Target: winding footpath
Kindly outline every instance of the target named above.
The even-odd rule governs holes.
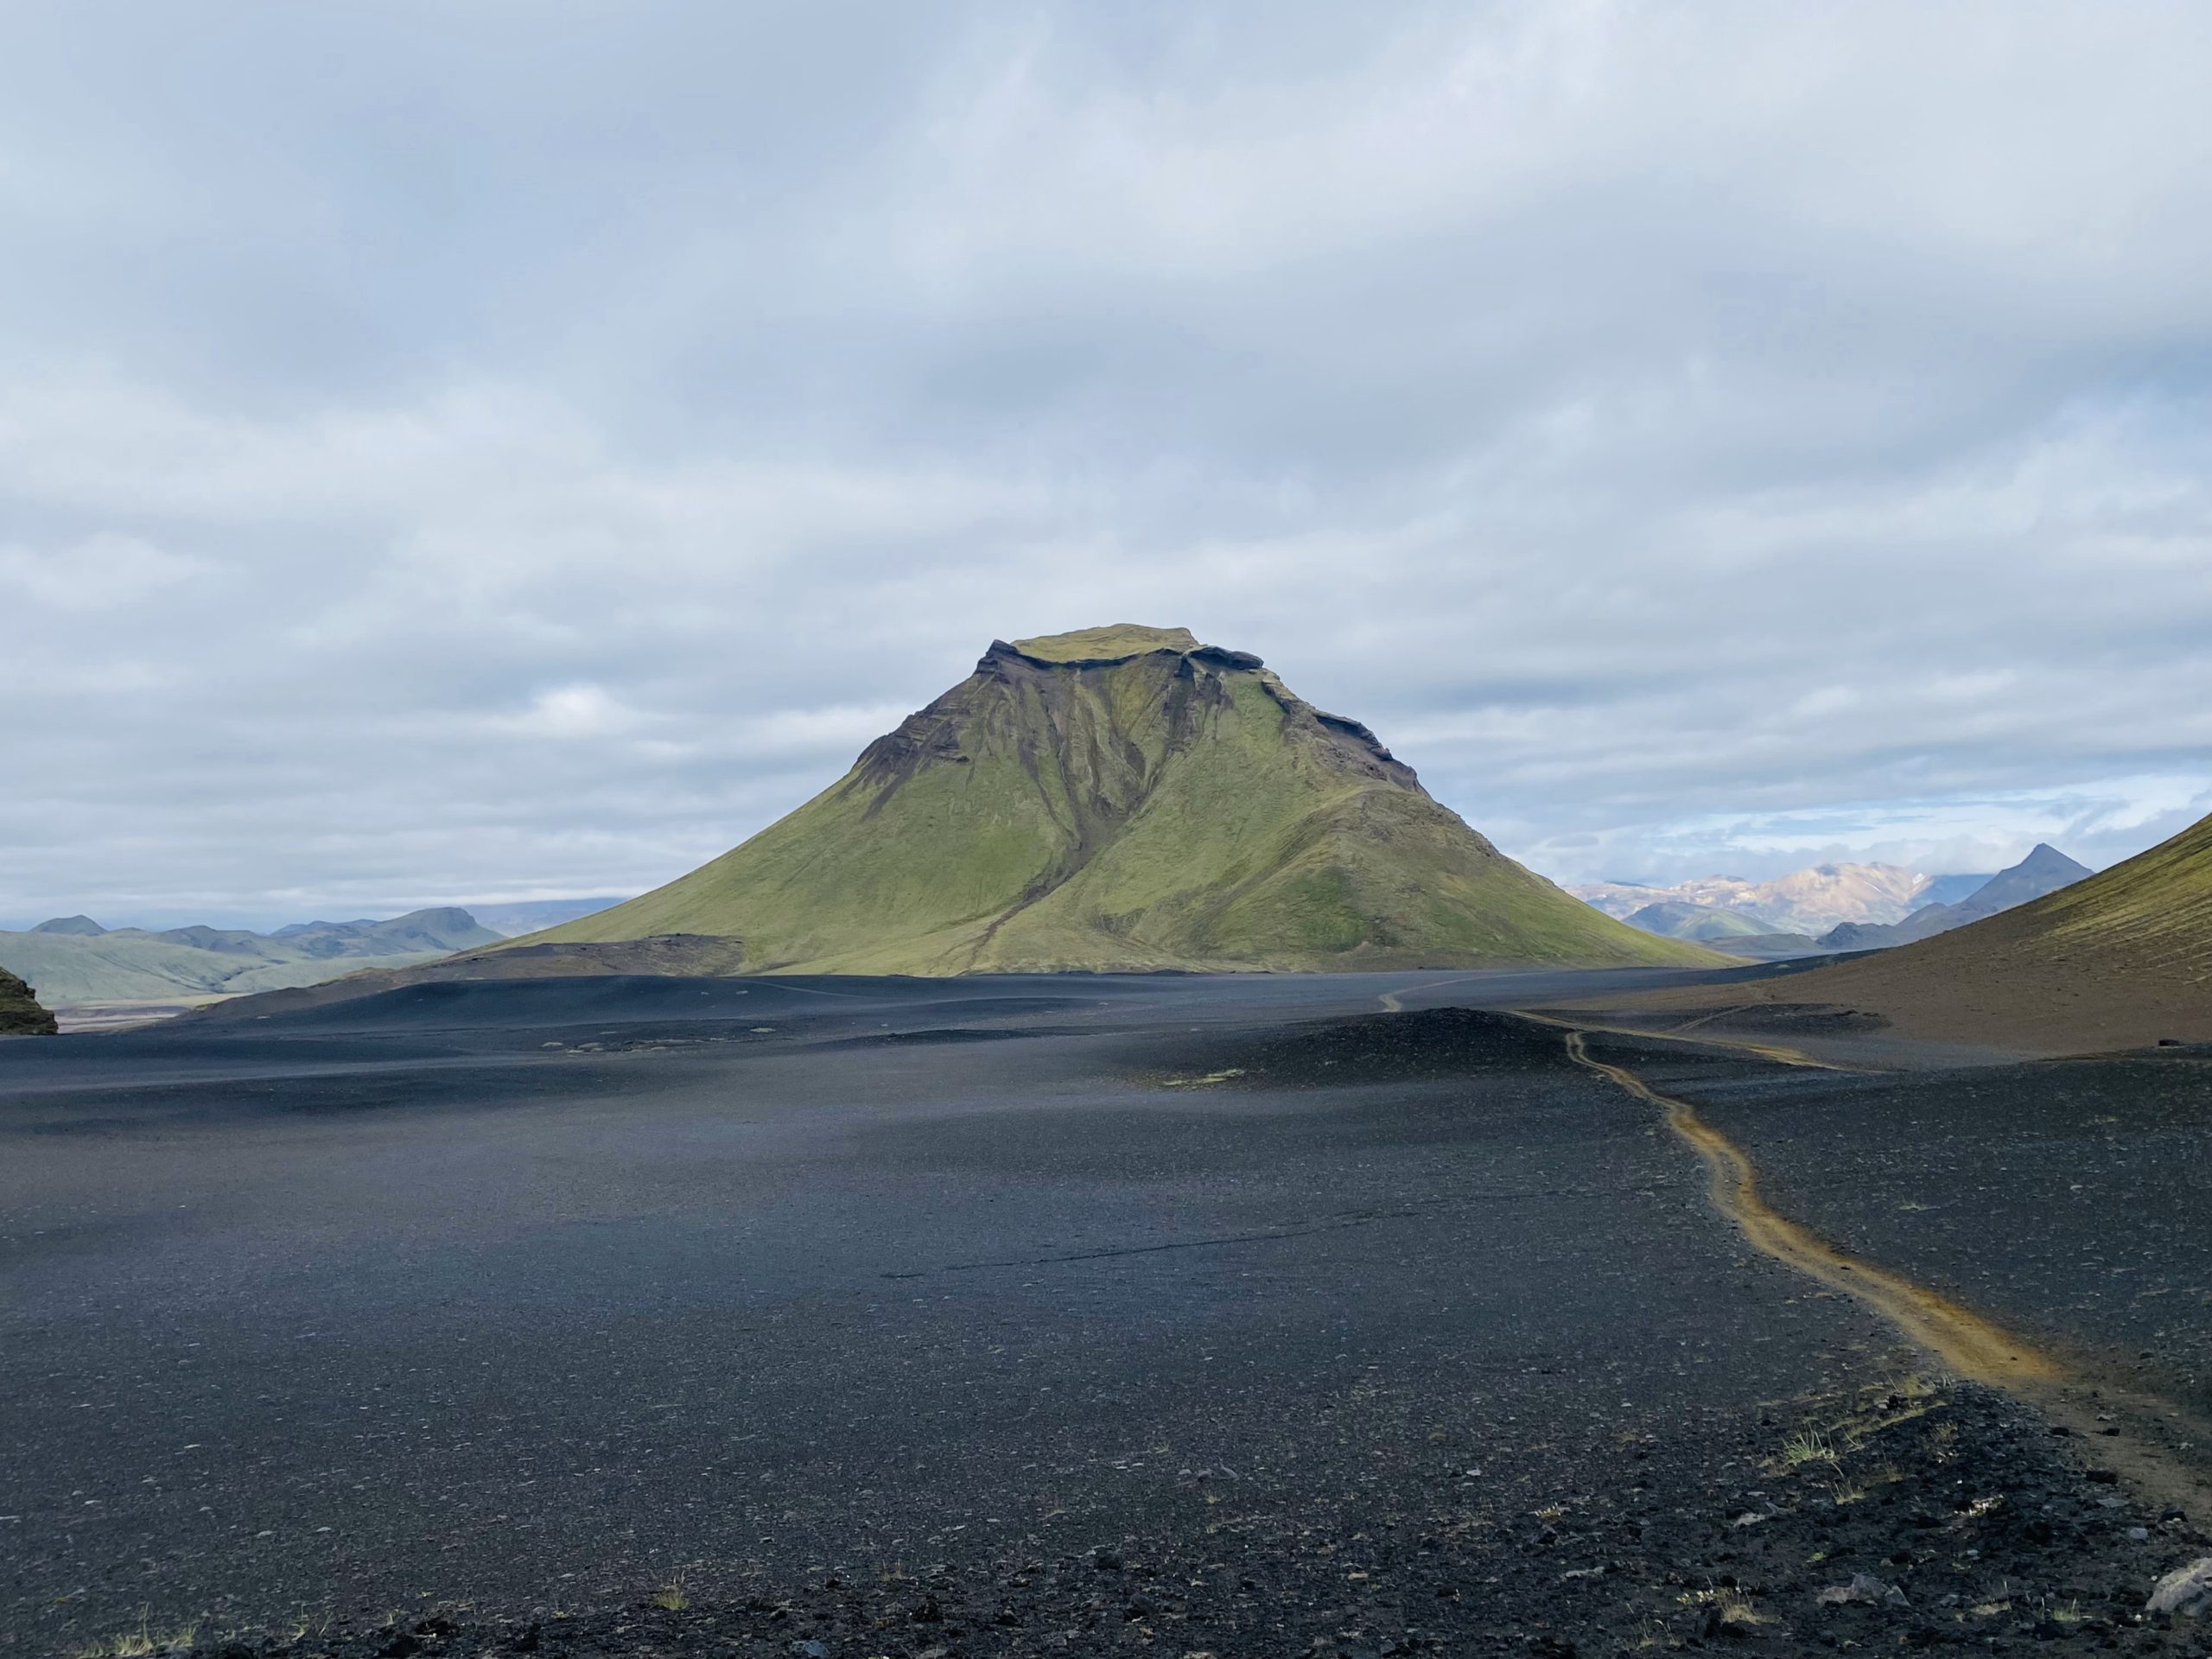
[[[1806,1229],[1774,1211],[1758,1192],[1756,1172],[1742,1150],[1705,1120],[1687,1101],[1657,1093],[1632,1072],[1591,1056],[1583,1030],[1567,1030],[1566,1052],[1573,1062],[1662,1112],[1669,1128],[1700,1155],[1708,1172],[1710,1200],[1755,1249],[1805,1276],[1861,1303],[1964,1379],[2016,1391],[2023,1383],[2051,1382],[2064,1375],[2059,1364],[2020,1338],[1955,1301],[1883,1268],[1851,1259]]]
[[[1522,1009],[1516,1017],[1560,1030],[1570,1061],[1660,1112],[1665,1123],[1707,1166],[1710,1204],[1758,1251],[1816,1283],[1859,1303],[1961,1380],[2001,1390],[2096,1446],[2098,1459],[2145,1497],[2187,1513],[2198,1524],[2212,1524],[2212,1475],[2204,1453],[2212,1447],[2212,1426],[2169,1401],[2061,1358],[1948,1296],[1886,1268],[1854,1258],[1772,1208],[1760,1192],[1756,1170],[1747,1154],[1686,1100],[1659,1093],[1628,1068],[1592,1056],[1587,1038],[1595,1032],[1647,1041],[1669,1039],[1664,1034],[1579,1024]],[[1726,1049],[1781,1065],[1839,1070],[1793,1049],[1700,1036],[1690,1046]],[[1385,1013],[1403,1013],[1402,992],[1389,992],[1377,998]]]
[[[2200,1525],[2212,1521],[2212,1489],[2202,1453],[2212,1442],[2212,1427],[2165,1400],[2069,1364],[1948,1297],[1887,1269],[1852,1257],[1766,1204],[1749,1157],[1684,1099],[1660,1094],[1631,1071],[1590,1055],[1586,1031],[1536,1015],[1543,1023],[1563,1026],[1567,1055],[1574,1063],[1661,1112],[1669,1128],[1700,1157],[1708,1172],[1710,1203],[1755,1249],[1828,1289],[1851,1297],[1963,1380],[2001,1390],[2097,1448],[2096,1457],[2145,1497],[2185,1512]],[[1820,1066],[1807,1056],[1761,1046],[1750,1051],[1781,1064]]]

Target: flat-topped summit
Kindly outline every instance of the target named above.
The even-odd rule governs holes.
[[[1699,947],[1637,932],[1580,904],[1502,855],[1429,794],[1365,726],[1305,703],[1253,654],[1202,644],[1188,631],[1124,624],[990,645],[972,675],[866,748],[842,779],[728,854],[651,894],[535,937],[532,944],[597,944],[680,934],[741,941],[746,971],[938,975],[986,971],[1355,969],[1528,963],[1711,964],[1719,959]]]
[[[1185,652],[1204,649],[1196,637],[1186,628],[1163,628],[1122,623],[1016,640],[1007,648],[1035,661],[1052,664],[1111,663],[1155,652]],[[1007,642],[994,642],[995,649]]]

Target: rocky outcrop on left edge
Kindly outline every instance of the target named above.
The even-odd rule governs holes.
[[[0,969],[0,1035],[29,1035],[54,1034],[57,1029],[54,1016],[39,1003],[31,988],[12,974]]]

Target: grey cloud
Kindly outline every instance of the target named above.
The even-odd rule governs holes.
[[[250,918],[649,885],[720,849],[834,778],[867,735],[960,676],[988,639],[1120,618],[1172,622],[1265,654],[1306,695],[1369,720],[1478,826],[1561,879],[1771,870],[1859,849],[1986,864],[2045,834],[2101,862],[2179,826],[2212,766],[2212,19],[2199,7],[1659,6],[531,6],[480,2],[347,11],[268,5],[55,7],[22,22],[0,70],[0,691],[13,709],[0,802],[0,913]]]

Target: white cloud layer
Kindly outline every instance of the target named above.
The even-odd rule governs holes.
[[[16,21],[0,86],[0,917],[293,918],[446,899],[638,889],[711,855],[834,779],[865,740],[960,676],[989,639],[1123,619],[1177,624],[1268,657],[1302,693],[1369,721],[1478,828],[1560,879],[1769,874],[1823,855],[1993,868],[2044,837],[2092,863],[2126,855],[2212,807],[2212,14],[2198,5],[1643,4],[702,7],[468,0],[356,10],[221,3],[178,14],[90,0]]]

